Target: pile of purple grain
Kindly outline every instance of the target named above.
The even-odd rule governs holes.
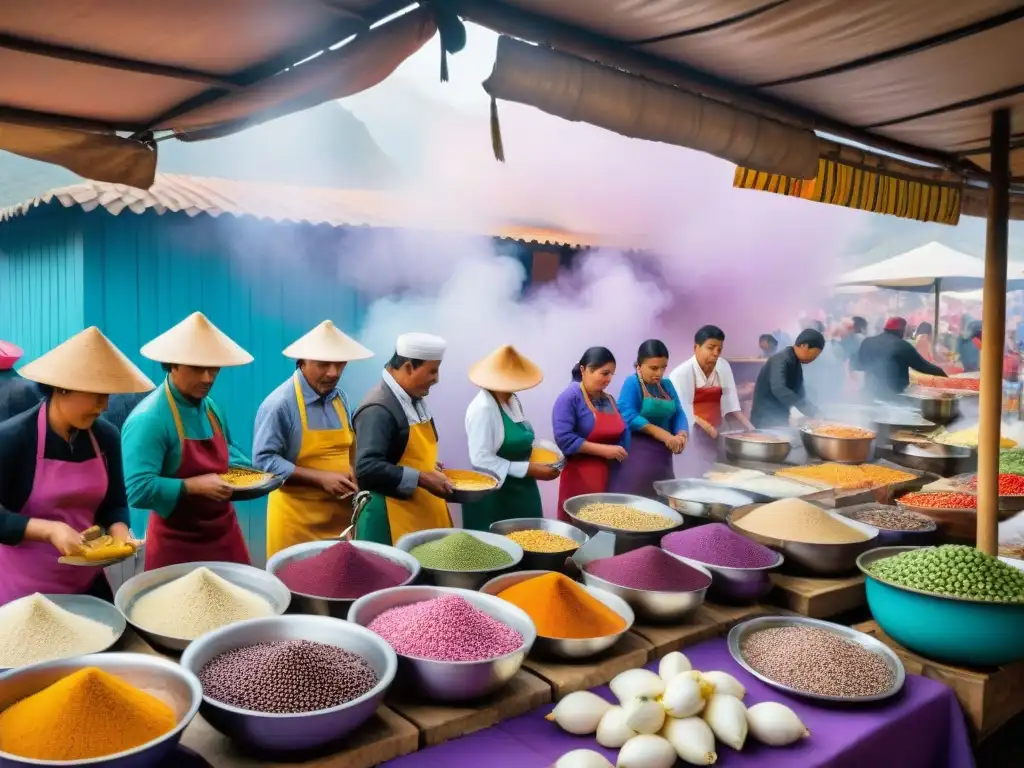
[[[618,586],[648,591],[685,592],[707,589],[711,582],[710,577],[653,545],[648,545],[621,555],[592,561],[583,566],[586,572]]]
[[[245,710],[264,713],[291,714],[326,710],[358,698],[373,689],[379,681],[378,675],[362,657],[334,646],[303,640],[290,640],[258,644],[235,649],[216,656],[203,667],[198,676],[202,685],[204,695],[216,701]]]
[[[847,513],[850,519],[887,531],[902,531],[907,532],[924,531],[934,528],[934,524],[931,519],[918,513],[893,507],[879,506],[879,507]]]
[[[662,548],[677,555],[714,566],[734,568],[763,568],[775,565],[779,559],[779,555],[772,550],[737,533],[723,523],[711,523],[668,534],[661,539]]]
[[[856,698],[877,695],[889,691],[895,677],[883,657],[830,631],[806,626],[785,626],[759,630],[749,635],[741,645],[741,654],[748,665],[766,678],[800,691],[822,695]]]

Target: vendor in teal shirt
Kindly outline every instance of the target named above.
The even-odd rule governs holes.
[[[200,313],[195,313],[142,348],[143,356],[161,363],[167,374],[165,381],[133,410],[122,429],[125,482],[129,505],[151,511],[146,538],[146,570],[186,562],[217,561],[250,564],[250,559],[231,500],[232,488],[220,477],[231,467],[251,468],[251,461],[232,440],[226,416],[209,395],[221,368],[248,364],[253,358]]]

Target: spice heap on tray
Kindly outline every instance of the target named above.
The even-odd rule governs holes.
[[[815,465],[788,468],[776,471],[776,475],[816,483],[820,483],[841,490],[851,490],[872,488],[904,482],[915,479],[917,475],[907,472],[873,464],[853,465],[845,465],[834,463],[824,463]]]
[[[713,523],[670,533],[662,539],[661,544],[664,549],[677,555],[715,566],[734,568],[761,568],[773,565],[779,560],[777,553],[729,529],[727,525],[720,523]]]
[[[112,755],[144,745],[171,731],[178,722],[174,711],[161,700],[98,668],[90,667],[73,673],[35,694],[23,699],[0,713],[0,751],[28,759],[58,761],[80,761]]]
[[[390,609],[380,614],[369,624],[369,628],[388,642],[398,654],[438,661],[481,661],[505,655],[523,647],[523,637],[519,632],[476,608],[458,594],[440,597]]]
[[[456,490],[465,491],[475,491],[488,490],[496,487],[498,482],[495,478],[489,475],[471,470],[446,469],[442,472]]]
[[[529,459],[529,463],[534,463],[548,465],[556,464],[559,460],[559,455],[553,451],[536,445],[532,450]]]
[[[977,505],[977,498],[973,494],[961,492],[917,492],[906,494],[898,499],[899,504],[912,507],[932,509],[951,509],[974,510]]]
[[[1000,496],[1015,496],[1024,495],[1024,476],[1016,474],[1001,472],[998,477],[998,492]],[[974,474],[966,484],[966,487],[972,490],[977,490],[977,476]]]
[[[817,423],[809,425],[808,429],[812,434],[823,437],[846,439],[870,439],[875,437],[876,433],[870,430],[846,425],[829,423]]]
[[[538,635],[551,638],[568,639],[580,639],[604,637],[621,632],[627,627],[622,617],[575,582],[560,573],[552,572],[520,582],[502,591],[498,596],[520,608],[529,615],[534,622]]]
[[[618,586],[648,591],[687,592],[708,588],[712,579],[704,573],[684,563],[656,546],[650,545],[619,555],[592,561],[583,566],[586,572]]]
[[[344,540],[310,557],[291,561],[277,571],[276,575],[293,592],[331,599],[354,599],[372,592],[400,585],[409,579],[410,573],[405,567],[379,554],[359,548]]]
[[[909,551],[876,561],[869,568],[870,573],[878,579],[900,586],[956,597],[996,602],[1024,602],[1024,572],[970,546],[956,545],[946,545],[935,548],[929,548]]]
[[[580,545],[571,538],[538,529],[517,531],[507,534],[506,537],[518,544],[526,551],[537,553],[551,553],[566,552],[577,549]]]
[[[750,667],[767,678],[800,691],[822,695],[844,697],[863,697],[884,694],[892,685],[895,676],[883,657],[831,631],[807,626],[787,626],[761,629],[746,637],[741,648],[741,654]]]
[[[439,570],[458,571],[489,570],[511,565],[514,559],[509,553],[499,547],[489,544],[467,532],[457,532],[417,546],[410,550],[410,554],[418,560],[423,567]]]
[[[941,432],[933,437],[934,442],[947,445],[974,448],[978,447],[979,433],[979,426],[976,425],[972,427],[951,432]],[[1000,447],[1003,449],[1010,449],[1018,447],[1016,441],[1008,438],[1000,437]]]
[[[1000,452],[999,469],[1000,473],[1008,473],[1016,475],[1024,475],[1024,448],[1016,448]]]
[[[132,622],[148,631],[175,638],[194,639],[205,633],[234,622],[274,615],[274,610],[265,598],[232,583],[205,567],[201,567],[140,596],[130,609],[129,615]]]
[[[848,513],[849,518],[883,530],[912,532],[927,530],[934,527],[934,523],[930,518],[913,512],[892,507],[880,506],[875,508],[859,510]]]
[[[379,681],[377,674],[362,657],[334,646],[305,640],[290,640],[257,644],[231,650],[214,657],[200,670],[199,677],[205,695],[214,700],[242,709],[258,712],[284,714],[320,711],[338,706],[361,696],[373,689]]]
[[[744,432],[742,433],[729,435],[731,438],[744,441],[758,443],[787,443],[790,441],[784,437],[765,432]]]
[[[8,603],[0,608],[0,669],[18,667],[50,660],[94,653],[107,649],[114,642],[114,631],[106,625],[67,611],[40,594],[33,594]]]
[[[915,372],[911,373],[912,380],[918,387],[941,390],[951,390],[973,392],[978,392],[980,388],[980,378],[956,378],[952,377],[946,378],[919,374]]]
[[[861,542],[870,538],[860,530],[839,520],[813,504],[797,499],[785,499],[758,507],[733,523],[739,529],[763,536],[788,541],[819,544],[843,544]]]
[[[643,532],[663,530],[674,527],[676,523],[670,518],[654,513],[647,512],[628,505],[608,503],[595,503],[584,506],[575,516],[581,520],[595,524],[626,531]]]

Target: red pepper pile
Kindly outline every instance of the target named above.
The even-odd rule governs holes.
[[[923,376],[915,379],[915,383],[922,387],[948,390],[971,391],[977,392],[980,388],[980,378],[946,378],[931,376]]]
[[[1024,495],[1024,476],[1014,474],[1002,473],[999,476],[999,496],[1009,496]],[[969,482],[968,487],[975,489],[977,488],[977,476],[974,476]]]
[[[905,495],[898,500],[902,504],[921,508],[942,509],[975,509],[978,501],[974,495],[962,492],[919,492]]]

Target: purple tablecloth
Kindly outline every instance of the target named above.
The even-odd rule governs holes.
[[[684,650],[696,669],[728,671],[747,687],[747,706],[771,699],[790,706],[810,729],[811,737],[787,748],[768,748],[749,738],[742,753],[719,744],[718,768],[883,768],[973,768],[974,761],[963,715],[951,689],[940,683],[909,674],[902,692],[887,703],[856,707],[826,708],[778,692],[749,675],[731,659],[725,640],[719,637]],[[614,764],[617,751],[601,749],[592,736],[572,736],[542,718],[554,707],[546,706],[477,733],[385,763],[390,768],[548,768],[563,754],[578,747],[602,751]],[[610,700],[614,699],[606,686],[594,691]]]

